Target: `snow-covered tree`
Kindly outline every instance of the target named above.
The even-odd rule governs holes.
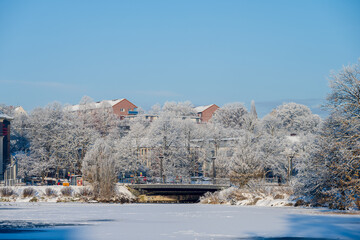
[[[355,206],[356,203],[359,208],[360,202],[359,198],[360,194],[360,137],[360,119],[359,115],[360,109],[359,99],[360,67],[358,63],[354,65],[345,67],[339,72],[332,75],[331,86],[331,92],[328,96],[327,106],[331,110],[331,114],[325,122],[310,154],[311,161],[308,162],[308,167],[304,168],[299,179],[300,185],[297,191],[311,198],[313,203],[322,205],[326,204],[331,207],[341,209],[347,209]]]
[[[95,197],[102,199],[109,199],[115,195],[115,185],[117,180],[117,176],[115,156],[113,142],[108,139],[98,139],[92,147],[87,153],[84,159],[82,170],[84,180],[90,182],[93,188]]]
[[[311,141],[319,130],[321,123],[320,117],[312,113],[309,108],[303,105],[294,103],[287,103],[278,107],[260,121],[257,134],[259,135],[259,154],[264,164],[267,174],[274,175],[284,180],[290,181],[292,174],[293,176],[301,165],[296,164],[301,162],[305,163],[311,160],[304,157],[305,148],[304,144],[307,140],[310,145]]]
[[[265,127],[264,131],[268,132],[275,133],[275,131],[281,131],[281,134],[287,134],[294,133],[296,134],[304,132],[309,132],[313,133],[318,130],[321,122],[321,118],[317,115],[312,113],[310,109],[306,106],[301,104],[293,103],[285,103],[274,110],[269,114],[263,118],[263,126]]]
[[[360,63],[360,59],[357,64],[346,66],[344,66],[342,70],[338,72],[334,72],[331,74],[330,85],[332,91],[327,97],[327,103],[326,105],[331,112],[335,112],[347,117],[355,117],[360,118]]]
[[[147,147],[147,141],[146,137],[149,127],[149,122],[143,121],[141,117],[137,117],[130,122],[130,130],[127,135],[117,140],[116,147],[115,145],[116,150],[116,154],[117,164],[123,173],[126,172],[131,172],[134,176],[138,171],[145,172],[147,167],[147,163],[141,158],[140,153],[141,148]]]
[[[242,185],[246,184],[250,179],[262,178],[264,175],[264,162],[260,160],[260,156],[258,153],[258,140],[256,136],[252,133],[247,131],[243,131],[243,133],[236,145],[234,153],[231,159],[230,166],[230,175],[232,178],[233,182]]]
[[[23,114],[14,112],[14,115],[12,115],[14,118],[11,123],[11,151],[13,154],[20,153],[28,152],[29,151],[30,143],[29,134],[28,136],[29,128],[29,118],[27,114]]]
[[[162,112],[165,113],[172,113],[176,116],[180,117],[189,116],[196,116],[196,112],[193,105],[190,101],[185,101],[187,102],[177,102],[179,103],[173,102],[166,102],[162,108]]]
[[[67,157],[70,171],[76,174],[80,174],[80,171],[82,167],[82,162],[86,154],[89,149],[100,136],[100,135],[94,128],[90,127],[87,121],[83,115],[79,115],[74,113],[70,113],[65,111],[64,114],[64,121],[69,122],[69,128],[63,130],[67,132],[66,133],[65,139],[62,139],[67,142],[68,155]]]
[[[154,174],[159,176],[160,172],[160,161],[159,157],[163,157],[162,165],[163,171],[163,176],[169,177],[178,176],[187,176],[186,169],[187,162],[186,155],[186,150],[185,139],[182,131],[182,127],[185,121],[178,117],[174,113],[168,112],[163,112],[158,119],[151,124],[147,138],[149,141],[148,143],[151,148],[159,150],[153,152],[157,152],[161,155],[157,156],[153,156],[153,166],[152,170]]]
[[[29,137],[31,140],[30,151],[31,149],[31,155],[38,160],[38,163],[34,165],[38,170],[38,174],[43,177],[47,176],[49,172],[54,171],[58,172],[62,168],[66,168],[66,156],[68,152],[67,146],[65,141],[66,137],[66,131],[69,127],[69,122],[63,120],[63,111],[62,106],[58,103],[48,104],[45,108],[35,108],[30,115],[29,122]]]
[[[228,103],[230,104],[226,104],[222,107],[217,110],[211,120],[213,123],[217,123],[226,128],[230,128],[237,129],[242,128],[245,122],[245,119],[248,113],[247,110],[242,103]]]
[[[150,114],[155,115],[159,115],[161,111],[161,106],[158,102],[157,104],[153,105],[150,110],[149,113]]]
[[[18,177],[26,179],[26,178],[35,176],[39,176],[42,170],[44,171],[47,167],[42,165],[47,165],[45,164],[47,163],[38,161],[37,159],[32,156],[35,156],[28,153],[20,152],[16,152],[18,153],[14,156],[17,161],[18,167]]]

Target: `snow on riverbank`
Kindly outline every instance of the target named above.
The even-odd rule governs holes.
[[[200,203],[205,204],[225,204],[245,206],[245,205],[264,206],[273,207],[292,206],[296,203],[292,199],[291,195],[291,191],[285,187],[275,186],[268,187],[259,188],[255,190],[250,188],[241,188],[241,189],[233,187],[220,191],[213,193],[208,193],[200,199]]]
[[[59,185],[53,185],[51,186],[26,186],[4,187],[0,188],[0,202],[95,202],[91,196],[92,192],[91,187],[87,186],[76,186],[66,187]],[[117,199],[123,199],[120,201],[127,202],[131,202],[135,200],[135,196],[123,185],[117,184],[116,187],[116,195]]]
[[[275,186],[253,190],[248,188],[240,189],[232,187],[215,193],[208,193],[200,199],[200,203],[205,204],[224,204],[246,206],[244,205],[266,206],[277,207],[294,205],[294,201],[291,201],[291,195],[289,191],[286,191],[286,188]],[[97,202],[91,195],[91,187],[75,186],[68,187],[60,186],[19,186],[5,188],[11,192],[4,194],[4,188],[0,188],[0,202]],[[136,198],[128,189],[126,186],[117,183],[116,188],[116,197],[109,202],[135,202]]]

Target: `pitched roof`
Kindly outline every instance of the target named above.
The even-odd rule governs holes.
[[[1,111],[0,112],[0,119],[12,120],[14,119]]]
[[[103,107],[112,107],[122,101],[126,99],[124,98],[120,99],[110,100],[105,100],[93,103],[85,104],[71,105],[73,106],[66,107],[66,110],[70,111],[74,111],[83,110],[80,108],[83,108],[85,110],[95,109]]]
[[[203,106],[199,106],[194,108],[196,112],[199,112],[197,113],[202,112],[214,105],[216,104],[210,104],[212,105]]]

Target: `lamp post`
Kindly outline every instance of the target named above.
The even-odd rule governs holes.
[[[216,173],[215,162],[216,158],[215,155],[215,151],[211,151],[212,153],[212,158],[211,156],[213,171],[213,184],[215,184]]]
[[[295,153],[291,153],[293,154],[289,155],[288,162],[288,184],[290,184],[291,177],[292,171],[292,161],[295,155]]]
[[[162,184],[163,182],[163,159],[164,157],[163,156],[159,156],[160,162],[160,180]]]

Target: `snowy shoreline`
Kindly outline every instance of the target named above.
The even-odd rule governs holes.
[[[131,203],[142,204],[141,202],[137,202],[137,197],[131,192],[129,190],[126,185],[118,184],[116,186],[116,195],[121,201],[116,200],[116,199],[108,201],[97,201],[90,197],[81,195],[82,190],[89,188],[89,186],[74,186],[68,187],[53,185],[55,186],[24,186],[2,187],[0,189],[7,188],[13,190],[12,196],[0,196],[0,204],[9,203],[66,203],[92,203]],[[210,192],[201,197],[197,204],[206,205],[227,205],[265,207],[285,207],[292,208],[321,209],[325,210],[324,214],[351,214],[360,215],[360,211],[354,209],[345,211],[343,210],[335,210],[324,207],[318,207],[302,205],[297,205],[292,195],[281,190],[267,189],[267,191],[257,192],[231,187],[211,194]],[[24,190],[32,188],[35,192],[30,196],[23,197]],[[66,196],[62,195],[61,190],[71,188],[71,196]],[[49,196],[45,193],[50,189],[53,191],[55,195]],[[152,203],[144,203],[147,204],[154,204]],[[159,204],[166,204],[165,202]]]
[[[96,203],[97,201],[88,195],[84,195],[85,190],[92,188],[89,186],[75,186],[67,187],[54,185],[52,186],[23,186],[7,187],[12,191],[10,196],[4,196],[0,197],[0,202],[83,202]],[[246,206],[262,206],[275,207],[294,206],[295,202],[290,200],[290,195],[279,191],[275,191],[271,190],[273,194],[261,192],[253,192],[242,190],[232,187],[213,193],[208,193],[199,199],[200,204],[222,204]],[[116,184],[116,196],[120,197],[124,202],[128,203],[137,202],[137,196],[130,192],[126,185]],[[30,196],[24,196],[25,192],[30,190],[32,194],[27,194]],[[66,195],[63,194],[63,190],[68,190]],[[116,200],[110,201],[108,202],[117,202]],[[49,194],[50,191],[53,194]]]
[[[9,196],[4,196],[4,193],[0,194],[0,202],[86,202],[93,203],[98,202],[90,196],[92,191],[90,186],[73,186],[67,187],[59,185],[53,185],[51,186],[25,186],[3,187],[0,190],[1,192],[6,188],[10,190]],[[117,185],[115,190],[116,194],[115,198],[110,200],[109,202],[133,202],[136,198],[125,186],[121,185]],[[26,191],[31,192],[31,194],[25,194]]]

